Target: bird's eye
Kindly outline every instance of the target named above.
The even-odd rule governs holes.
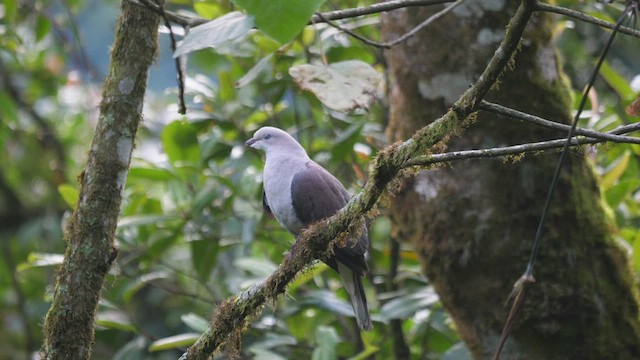
[[[264,140],[269,140],[272,136],[271,134],[267,134],[264,136]]]

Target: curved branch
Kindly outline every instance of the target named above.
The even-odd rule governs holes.
[[[405,142],[392,145],[380,152],[372,162],[369,178],[363,190],[358,194],[341,210],[333,216],[321,221],[305,230],[296,240],[296,244],[274,272],[267,278],[236,297],[227,300],[217,307],[210,327],[180,359],[205,359],[235,334],[239,334],[246,326],[249,319],[259,313],[267,300],[275,298],[284,292],[287,286],[303,268],[315,259],[322,258],[329,248],[338,245],[346,238],[350,228],[358,229],[358,223],[369,214],[389,184],[413,157],[428,153],[431,147],[462,128],[464,124],[464,120],[477,110],[481,100],[495,82],[514,54],[533,10],[533,1],[525,0],[521,4],[508,26],[503,40],[483,74],[473,87],[467,90],[456,104],[455,109],[450,110],[443,116],[417,132]]]

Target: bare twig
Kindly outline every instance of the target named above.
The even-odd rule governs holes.
[[[549,12],[573,18],[585,22],[597,25],[605,28],[612,29],[616,29],[616,24],[605,21],[575,10],[543,3],[539,1],[536,5],[537,10]],[[640,38],[640,31],[626,26],[619,26],[618,32]]]
[[[416,166],[425,167],[440,163],[444,163],[459,160],[490,158],[519,155],[527,153],[544,151],[547,150],[561,149],[565,143],[567,139],[557,139],[548,141],[529,143],[504,147],[473,150],[454,151],[440,154],[426,155],[415,157],[408,161],[404,167],[412,167]],[[595,144],[607,141],[602,139],[578,137],[573,137],[569,146],[574,146],[586,144]],[[626,126],[620,127],[611,132],[605,134],[609,135],[627,133],[635,131],[640,131],[640,123],[635,123]]]
[[[339,10],[322,13],[320,18],[317,13],[312,18],[308,24],[324,22],[323,18],[327,20],[337,20],[375,14],[408,7],[427,6],[452,2],[455,0],[393,0],[387,2],[374,4],[369,6],[356,8]],[[205,23],[211,20],[196,16],[181,14],[165,10],[165,14],[170,21],[183,26],[194,27]],[[148,0],[126,0],[139,6],[147,7],[160,14],[160,9],[158,5]]]
[[[186,61],[186,57],[180,56],[174,59],[175,66],[176,68],[178,88],[178,113],[182,115],[186,115],[186,106],[184,98],[185,87],[184,85],[183,62]],[[160,10],[160,16],[163,18],[165,25],[168,29],[170,37],[170,41],[172,53],[175,53],[176,47],[176,40],[165,10],[164,5],[164,0],[155,0],[157,5]],[[144,0],[146,4],[150,1]]]
[[[396,39],[388,42],[377,42],[364,37],[349,29],[343,27],[331,21],[321,13],[316,13],[314,17],[317,17],[324,22],[333,27],[344,32],[368,45],[380,48],[387,49],[406,41],[420,31],[440,18],[448,13],[456,7],[463,3],[466,0],[458,0],[449,5],[442,10],[429,17],[410,31]]]
[[[480,105],[480,109],[492,113],[509,117],[541,126],[547,128],[568,132],[571,128],[571,126],[557,122],[552,121],[512,109],[496,104],[485,101],[482,101]],[[608,141],[618,143],[623,143],[640,144],[640,138],[628,136],[617,135],[610,133],[603,133],[588,129],[575,128],[574,134],[585,136],[603,141]]]

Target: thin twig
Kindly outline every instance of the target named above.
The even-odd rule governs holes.
[[[426,155],[415,157],[405,163],[404,167],[427,167],[435,164],[461,160],[492,158],[519,155],[527,153],[558,149],[562,148],[566,142],[566,139],[557,139],[553,140],[493,148],[470,150],[456,151],[438,154]],[[569,146],[575,146],[587,144],[595,144],[604,142],[606,140],[592,138],[578,137],[573,137]],[[606,134],[616,134],[640,131],[640,123],[636,123],[620,127]]]
[[[322,14],[320,13],[316,13],[313,18],[318,17],[320,20],[337,29],[344,32],[366,44],[372,46],[379,48],[388,49],[403,42],[408,40],[421,30],[423,29],[451,11],[456,7],[462,4],[466,0],[458,0],[449,5],[442,10],[434,14],[409,31],[398,38],[388,42],[379,42],[371,40],[333,22]]]
[[[480,105],[480,109],[495,114],[509,117],[534,124],[543,127],[568,132],[572,126],[548,120],[526,113],[522,112],[496,104],[488,102],[483,100]],[[623,136],[610,133],[604,133],[588,129],[576,128],[574,132],[576,135],[580,135],[596,139],[617,143],[623,143],[640,144],[640,138],[629,136]]]
[[[186,106],[184,98],[185,89],[183,69],[183,62],[187,60],[184,56],[179,56],[174,59],[176,70],[176,74],[178,86],[178,113],[182,115],[186,115]],[[170,41],[172,53],[175,53],[176,47],[176,39],[164,8],[164,0],[155,0],[160,10],[160,15],[163,19],[166,27],[168,28],[170,37]],[[143,1],[147,2],[146,0]]]
[[[322,18],[329,20],[337,20],[375,14],[408,7],[412,7],[436,5],[456,1],[454,0],[393,0],[391,1],[383,2],[364,7],[340,10],[322,13]],[[311,20],[317,23],[324,21],[320,18],[317,18],[317,13]]]
[[[586,14],[582,12],[558,6],[551,5],[546,3],[538,2],[536,5],[536,9],[540,11],[544,11],[566,16],[585,22],[597,25],[605,28],[612,29],[616,29],[616,24],[611,23]],[[640,31],[626,26],[619,26],[618,31],[625,34],[640,38]]]
[[[374,4],[369,6],[332,11],[321,14],[324,19],[331,20],[337,20],[375,14],[394,10],[409,7],[437,5],[452,2],[455,0],[393,0],[387,2]],[[180,14],[165,10],[165,14],[170,21],[183,26],[194,27],[205,23],[211,20],[202,17]],[[139,6],[147,7],[160,14],[160,8],[155,4],[146,0],[126,0]],[[310,20],[309,24],[315,23],[326,22],[316,14]]]

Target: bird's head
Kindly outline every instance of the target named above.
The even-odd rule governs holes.
[[[273,127],[263,127],[254,133],[253,137],[246,142],[245,145],[255,149],[259,149],[263,150],[268,154],[271,152],[279,152],[281,151],[286,153],[303,152],[306,157],[306,152],[298,142],[293,137],[283,130]]]

